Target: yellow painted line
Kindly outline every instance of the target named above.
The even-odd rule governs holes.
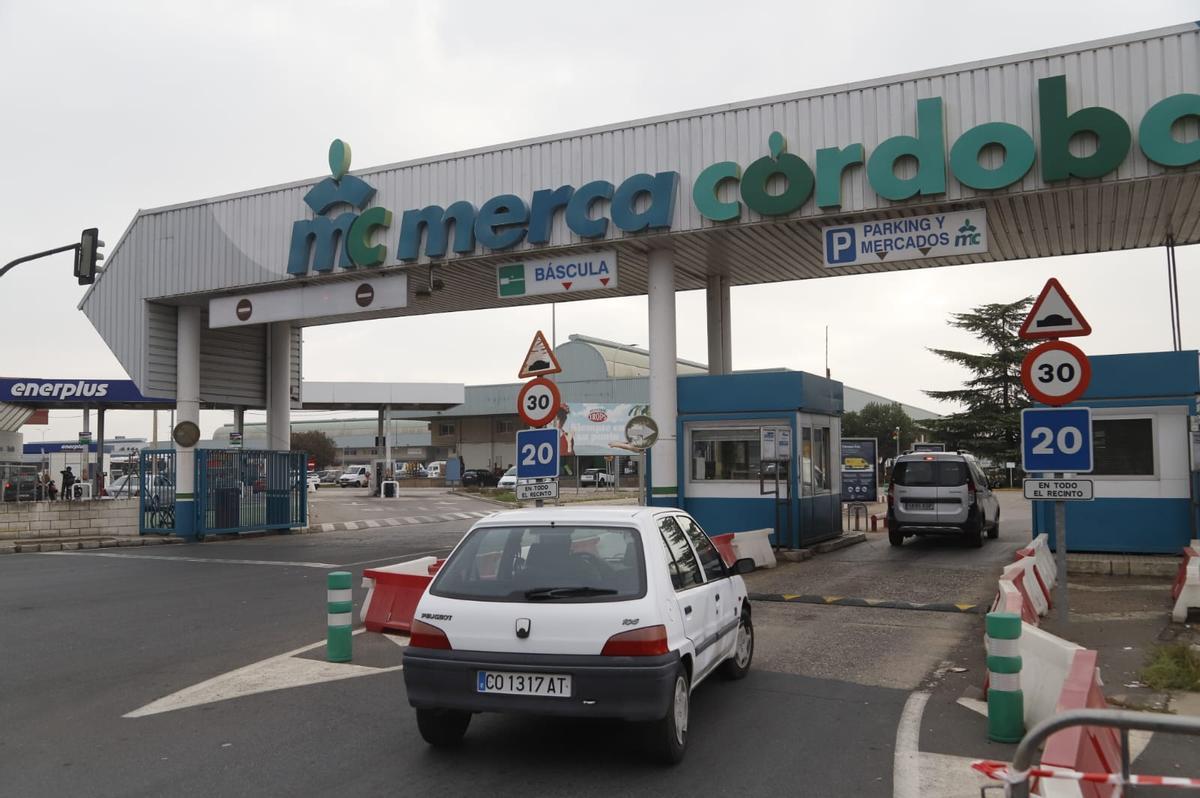
[[[782,598],[787,601],[790,601],[799,597],[804,594],[782,594]]]
[[[972,604],[956,603],[955,606],[959,608],[960,610],[965,612],[969,611],[973,609],[978,605]]]
[[[830,604],[835,603],[844,597],[838,596],[822,596],[823,599],[826,604]]]
[[[869,605],[872,606],[876,606],[880,604],[884,603],[889,600],[883,599],[872,599],[868,598],[863,600]]]

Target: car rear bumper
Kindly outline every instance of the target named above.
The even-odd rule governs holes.
[[[635,721],[660,719],[666,715],[673,693],[674,677],[679,661],[678,653],[649,657],[622,657],[509,654],[407,648],[403,656],[403,671],[410,705],[417,708],[455,709],[476,712],[521,713],[573,717],[616,718]],[[571,675],[572,691],[568,698],[479,693],[476,688],[479,670]]]

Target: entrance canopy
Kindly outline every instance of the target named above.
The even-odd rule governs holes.
[[[649,254],[670,247],[675,290],[700,289],[718,278],[725,286],[1197,242],[1200,230],[1200,27],[1189,24],[1071,46],[625,123],[348,173],[351,149],[338,140],[330,147],[328,176],[138,213],[80,306],[136,383],[154,395],[175,396],[176,314],[183,305],[202,308],[200,393],[203,402],[237,404],[260,398],[267,351],[262,321],[310,324],[646,293]]]
[[[461,405],[465,400],[465,388],[464,384],[432,383],[304,382],[301,410],[376,410],[387,407],[396,412],[433,410],[440,411]]]

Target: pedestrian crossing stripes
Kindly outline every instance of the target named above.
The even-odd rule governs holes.
[[[324,532],[343,531],[354,531],[362,529],[371,529],[412,525],[448,522],[477,519],[490,515],[490,511],[472,511],[470,512],[459,512],[380,519],[371,519],[359,521],[324,523],[313,526]]]

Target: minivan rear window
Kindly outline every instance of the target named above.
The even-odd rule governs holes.
[[[968,482],[968,469],[965,462],[950,460],[915,460],[896,463],[893,478],[897,485],[908,487],[950,487],[963,485]]]
[[[530,527],[482,527],[472,531],[441,569],[430,587],[430,593],[441,597],[504,602],[595,602],[628,600],[645,596],[646,580],[642,546],[639,535],[632,528],[555,525]]]

